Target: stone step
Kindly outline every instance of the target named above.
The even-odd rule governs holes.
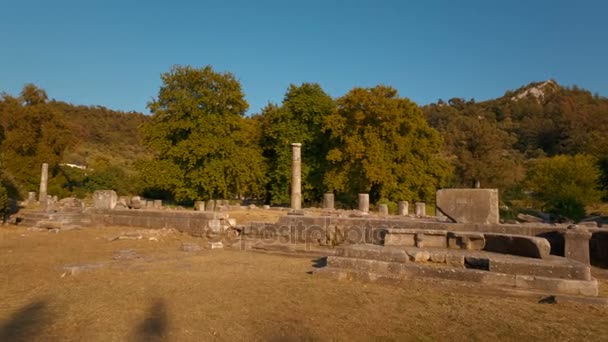
[[[327,260],[327,267],[315,270],[313,274],[318,273],[322,275],[331,275],[340,279],[348,279],[357,278],[369,281],[376,281],[382,279],[389,279],[395,281],[402,281],[419,277],[478,283],[483,285],[528,290],[535,290],[562,294],[592,296],[598,296],[598,284],[596,279],[582,280],[563,279],[525,275],[498,273],[466,268],[440,267],[411,262],[403,263],[330,256]]]

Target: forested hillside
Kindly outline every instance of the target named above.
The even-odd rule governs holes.
[[[582,217],[588,205],[600,203],[608,185],[608,100],[578,87],[563,87],[554,81],[533,83],[492,100],[480,102],[456,98],[420,107],[389,86],[354,88],[339,98],[332,98],[316,83],[289,86],[280,104],[270,104],[259,113],[249,116],[245,115],[248,105],[237,78],[230,73],[215,72],[211,66],[201,68],[176,66],[160,77],[163,83],[158,95],[149,105],[152,115],[119,112],[97,106],[77,106],[49,99],[45,91],[28,84],[18,96],[3,94],[0,100],[0,138],[2,150],[0,169],[4,185],[13,198],[38,188],[40,163],[49,162],[52,175],[49,192],[61,196],[75,195],[83,197],[97,189],[112,188],[123,194],[135,194],[187,203],[211,198],[250,199],[272,204],[287,204],[289,197],[291,142],[303,142],[303,199],[309,203],[317,203],[325,192],[334,192],[344,206],[354,205],[358,192],[369,192],[372,201],[392,204],[399,200],[433,202],[436,189],[443,187],[495,187],[500,189],[504,207],[530,207],[576,218]]]
[[[111,187],[121,191],[136,191],[128,179],[134,172],[134,161],[149,156],[142,144],[138,127],[145,122],[147,117],[138,113],[126,113],[114,111],[101,107],[76,106],[64,102],[49,100],[45,91],[31,84],[25,86],[18,97],[3,93],[0,99],[0,138],[2,153],[3,182],[13,197],[24,198],[26,191],[37,191],[40,178],[40,165],[44,162],[49,163],[50,175],[49,191],[53,194],[63,197],[71,195],[83,196],[100,187]],[[81,168],[68,166],[66,164],[76,165]]]
[[[534,205],[555,211],[580,210],[573,207],[599,202],[599,197],[606,194],[608,179],[608,100],[578,87],[566,88],[551,80],[545,82],[533,83],[514,91],[507,91],[503,97],[483,102],[455,98],[424,106],[423,110],[429,123],[440,131],[445,141],[445,150],[455,168],[452,182],[454,186],[472,186],[478,182],[484,187],[497,187],[502,190],[502,196],[504,200],[525,198],[526,191],[533,191],[537,195],[544,192],[552,192],[555,198],[543,199]],[[541,168],[545,174],[540,177]]]

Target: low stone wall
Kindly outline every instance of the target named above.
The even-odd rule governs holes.
[[[347,217],[325,216],[288,215],[281,218],[276,224],[264,223],[253,223],[244,228],[243,234],[255,237],[264,236],[268,239],[280,239],[294,243],[318,243],[322,245],[362,244],[375,244],[382,245],[386,234],[389,229],[412,229],[441,230],[453,232],[474,232],[532,236],[545,238],[551,245],[551,255],[566,256],[564,235],[568,230],[568,225],[562,224],[486,224],[441,222],[433,220],[425,220],[397,217],[382,218],[378,217]],[[601,228],[587,228],[592,235],[590,242],[590,258],[592,263],[608,264],[608,230]]]
[[[234,225],[225,213],[213,212],[189,211],[144,210],[130,210],[126,209],[122,210],[118,209],[111,210],[105,209],[93,209],[86,211],[93,225],[102,226],[115,226],[136,227],[144,229],[154,229],[171,228],[197,236],[204,234],[206,230],[210,229],[216,231]]]

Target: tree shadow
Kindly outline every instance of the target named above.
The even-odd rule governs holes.
[[[168,328],[168,319],[166,311],[166,305],[164,299],[155,299],[149,309],[143,322],[138,327],[136,333],[136,341],[161,341],[165,339]]]
[[[12,315],[8,320],[0,325],[0,341],[29,341],[33,340],[35,336],[41,333],[42,327],[47,319],[46,308],[47,305],[46,300],[39,300],[32,302],[14,313]]]

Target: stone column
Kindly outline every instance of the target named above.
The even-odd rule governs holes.
[[[426,216],[426,207],[424,202],[416,202],[415,205],[415,215],[420,217],[425,216]]]
[[[589,265],[590,261],[589,242],[593,234],[586,229],[575,226],[570,226],[566,231],[562,232],[565,244],[564,253],[564,257]]]
[[[207,211],[214,211],[215,209],[215,201],[213,199],[209,199],[211,200],[208,200],[206,208]]]
[[[369,194],[365,193],[360,193],[358,196],[359,210],[363,212],[369,212]]]
[[[47,198],[47,194],[48,174],[48,163],[44,163],[42,164],[41,175],[41,179],[39,191],[39,200],[41,203],[45,203]]]
[[[334,194],[332,193],[325,193],[323,199],[323,208],[326,209],[333,210],[334,208]]]
[[[378,204],[378,211],[380,215],[387,216],[388,214],[388,205],[386,204]]]
[[[291,194],[291,208],[297,210],[301,209],[301,151],[301,143],[292,143],[292,171]]]
[[[409,215],[409,205],[408,201],[399,201],[398,204],[398,215],[401,216],[405,216]]]
[[[196,201],[194,205],[194,210],[199,211],[205,211],[205,202],[203,201]]]
[[[36,200],[36,192],[28,192],[28,204],[31,204],[35,202]]]

